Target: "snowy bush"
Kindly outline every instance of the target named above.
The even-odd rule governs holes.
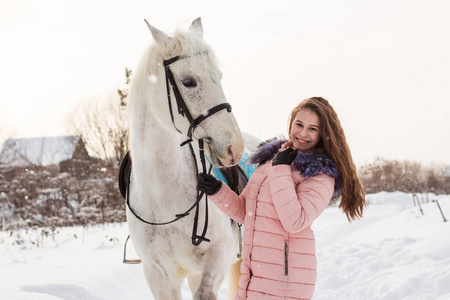
[[[125,222],[125,209],[124,202],[120,194],[116,183],[117,169],[112,168],[108,169],[98,161],[96,164],[91,164],[88,172],[82,177],[78,173],[64,172],[60,174],[54,166],[42,168],[15,170],[9,178],[3,177],[0,181],[0,225],[2,230],[25,228],[36,226],[48,226],[48,227],[98,224],[108,222]]]

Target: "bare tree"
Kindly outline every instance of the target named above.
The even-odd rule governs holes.
[[[403,169],[402,176],[403,174],[402,186],[401,190],[411,192],[421,192],[425,191],[425,184],[426,178],[425,173],[421,164],[417,162],[405,160],[403,163]]]
[[[425,168],[425,172],[426,176],[427,179],[425,183],[426,185],[426,190],[433,193],[438,194],[446,193],[450,192],[449,186],[446,179],[444,171],[444,165],[432,165]]]
[[[374,193],[382,191],[393,192],[393,191],[414,192],[447,192],[448,190],[445,184],[444,172],[442,166],[423,167],[419,162],[406,160],[402,161],[394,160],[389,160],[377,157],[373,162],[366,164],[359,168],[359,173],[365,189],[366,193]]]
[[[125,74],[126,78],[124,88],[120,89],[103,99],[95,98],[80,103],[76,109],[69,115],[68,124],[68,128],[71,134],[77,134],[82,136],[88,150],[91,154],[105,160],[109,165],[118,164],[128,150],[128,128],[126,114],[128,87],[131,77],[131,71],[125,68]]]

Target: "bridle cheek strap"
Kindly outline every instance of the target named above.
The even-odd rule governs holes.
[[[168,66],[165,67],[166,83],[167,95],[168,99],[169,109],[173,125],[180,134],[181,132],[175,124],[171,98],[170,87],[171,86],[174,94],[178,110],[178,113],[182,116],[187,118],[190,124],[194,121],[184,101],[176,83],[172,72]]]

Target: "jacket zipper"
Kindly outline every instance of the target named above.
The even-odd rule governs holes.
[[[287,277],[288,273],[288,260],[289,248],[288,241],[285,241],[285,274]]]

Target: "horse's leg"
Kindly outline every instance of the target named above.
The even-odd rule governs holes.
[[[239,259],[239,260],[232,264],[229,270],[228,275],[228,299],[232,300],[235,299],[235,295],[239,287],[239,279],[241,274],[240,271],[240,266],[242,262],[242,259]]]
[[[164,268],[156,262],[151,262],[146,265],[143,265],[144,272],[146,279],[154,298],[157,300],[181,300],[181,287],[183,279],[184,278],[180,278],[176,272],[172,272]]]
[[[199,288],[202,277],[202,274],[200,273],[192,273],[187,276],[187,278],[188,284],[194,298],[197,290]]]
[[[203,258],[203,264],[204,266],[201,274],[201,278],[199,286],[195,294],[194,300],[216,300],[218,291],[223,280],[228,270],[229,259],[226,254],[226,246],[219,244],[211,247],[205,254]]]

